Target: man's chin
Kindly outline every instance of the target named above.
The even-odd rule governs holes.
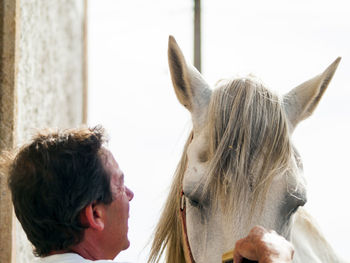
[[[125,250],[129,248],[130,246],[130,241],[127,239],[125,243],[124,244],[124,245],[118,253],[114,256],[113,260],[115,260],[120,252]]]
[[[127,242],[126,240],[125,245],[123,249],[124,250],[128,249],[130,246],[130,242],[127,238]]]

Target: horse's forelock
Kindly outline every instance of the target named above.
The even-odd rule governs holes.
[[[291,148],[285,114],[282,108],[280,98],[250,78],[227,81],[213,92],[208,113],[209,147],[210,170],[204,178],[207,191],[211,196],[211,200],[223,201],[224,211],[232,211],[240,206],[238,205],[250,203],[251,213],[255,209],[254,205],[258,199],[264,199],[273,177],[277,174],[287,170],[291,155]],[[234,196],[227,196],[228,192]]]

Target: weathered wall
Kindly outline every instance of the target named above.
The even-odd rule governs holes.
[[[18,138],[19,144],[29,138],[33,128],[39,128],[48,126],[55,127],[67,127],[81,123],[82,117],[83,49],[83,0],[44,0],[21,0],[20,11],[20,26],[21,30],[19,46],[20,59],[19,64],[18,87]]]
[[[17,91],[16,87],[17,77],[17,68],[18,58],[17,54],[19,34],[18,21],[17,15],[19,12],[18,0],[4,0],[0,2],[0,151],[11,148],[15,145],[16,133],[16,120],[17,110],[16,97]],[[0,263],[6,263],[11,261],[12,253],[12,230],[13,214],[10,193],[7,186],[7,174],[0,171]]]
[[[85,0],[19,0],[19,8],[17,20],[13,17],[9,18],[19,22],[19,36],[18,47],[12,54],[18,54],[18,73],[15,79],[16,83],[7,86],[17,88],[15,94],[7,94],[9,100],[17,100],[17,104],[12,103],[8,109],[15,107],[16,114],[13,118],[15,124],[12,129],[15,135],[17,144],[21,144],[29,139],[36,130],[45,127],[58,127],[63,128],[76,126],[82,123],[83,117],[83,94],[85,81],[84,76],[84,23],[85,19],[84,6]],[[12,258],[12,262],[28,263],[33,261],[32,248],[18,222],[14,219],[13,223],[15,232],[14,239],[14,254]],[[7,140],[3,135],[0,140]],[[6,204],[2,200],[0,204]],[[6,0],[7,4],[12,2]]]

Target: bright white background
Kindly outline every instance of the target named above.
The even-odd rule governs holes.
[[[290,0],[239,1],[219,0],[214,1],[202,0],[202,72],[211,85],[223,77],[242,76],[252,73],[258,77],[270,88],[281,94],[321,72],[338,56],[342,56],[342,60],[326,94],[312,117],[300,124],[293,137],[296,146],[302,155],[305,175],[308,181],[308,202],[306,206],[317,220],[327,238],[339,254],[349,259],[350,214],[349,195],[350,172],[348,166],[350,154],[350,8],[347,0]],[[118,261],[145,262],[149,251],[147,244],[158,219],[186,138],[191,128],[190,116],[177,101],[171,83],[167,65],[167,42],[169,33],[174,35],[188,60],[192,60],[193,29],[192,22],[193,0],[161,0],[145,1],[89,0],[89,125],[102,124],[107,130],[111,138],[109,145],[126,176],[126,184],[136,193],[131,205],[129,225],[130,248],[117,257]]]

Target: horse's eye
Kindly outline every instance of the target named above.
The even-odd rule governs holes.
[[[287,202],[286,208],[287,216],[288,218],[295,213],[300,206],[304,206],[307,201],[305,194],[295,193],[293,194],[289,194],[287,198]]]
[[[190,203],[192,206],[200,208],[201,206],[198,200],[196,200],[188,199]]]
[[[198,158],[200,162],[204,162],[208,161],[208,152],[206,151],[201,151],[198,156]]]

